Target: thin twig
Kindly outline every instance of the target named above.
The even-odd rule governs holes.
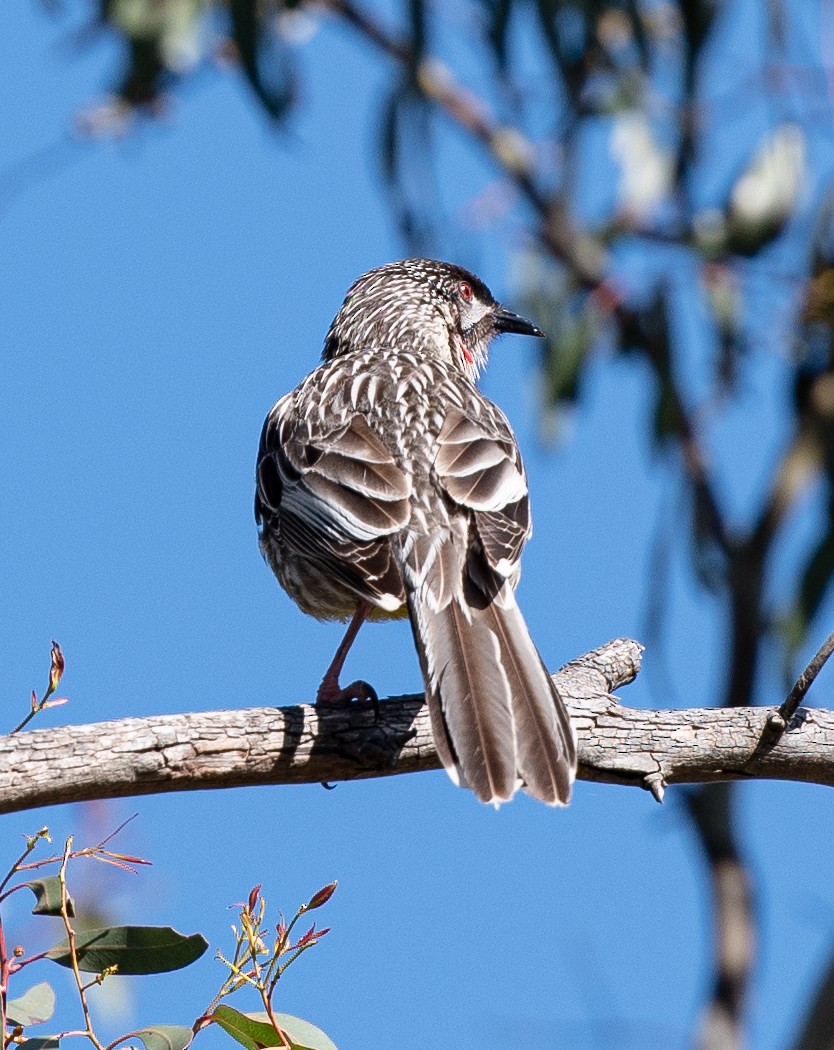
[[[41,838],[48,838],[48,829],[44,827],[33,836],[27,839],[27,844],[26,848],[14,863],[0,884],[0,894],[2,894],[11,879],[22,870],[24,870],[24,862],[29,855],[33,852]]]
[[[0,1033],[5,1047],[11,1043],[15,1033],[7,1037],[7,1013],[8,983],[13,970],[19,970],[22,964],[17,960],[14,965],[8,954],[2,917],[0,915]],[[48,831],[44,826],[39,832],[28,838],[26,848],[0,883],[0,894],[4,890],[11,878],[18,872],[23,861],[32,853],[40,839],[48,836]],[[8,896],[7,892],[0,897],[0,903]],[[14,887],[10,892],[22,887]]]
[[[2,917],[0,917],[0,1031],[5,1045],[7,1038],[6,1031],[7,1025],[7,1004],[9,969],[9,960]]]
[[[102,851],[104,846],[110,842],[129,824],[138,818],[138,812],[134,812],[131,816],[127,818],[95,846],[87,848],[80,852],[84,854],[94,851]]]
[[[802,702],[809,689],[834,650],[834,632],[832,632],[799,677],[785,700],[779,708],[778,713],[783,720],[785,727],[789,724]]]
[[[72,837],[70,836],[66,841],[59,871],[59,878],[61,890],[61,914],[67,937],[71,965],[81,1005],[86,1026],[86,1034],[97,1050],[105,1050],[104,1046],[95,1034],[86,994],[86,987],[82,979],[78,961],[75,932],[70,920],[69,911],[69,897],[66,880],[66,868],[71,855]]]

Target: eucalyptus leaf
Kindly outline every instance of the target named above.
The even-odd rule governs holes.
[[[256,1019],[253,1015],[245,1014],[231,1007],[222,1004],[217,1006],[211,1016],[221,1028],[247,1050],[257,1050],[274,1045],[276,1038],[276,1033],[272,1025]]]
[[[276,30],[274,9],[268,5],[255,4],[248,0],[230,0],[229,5],[233,38],[237,47],[241,67],[258,100],[272,119],[280,121],[286,116],[296,98],[296,73],[292,50],[287,46],[281,33]]]
[[[42,1023],[50,1019],[54,1012],[56,1000],[55,994],[51,986],[46,982],[40,982],[32,987],[20,997],[7,1001],[7,1017],[12,1022],[23,1027]]]
[[[99,973],[111,966],[117,966],[119,975],[137,975],[168,972],[188,966],[204,954],[209,944],[201,934],[186,936],[169,927],[124,926],[87,930],[76,934],[76,951],[79,968],[86,972]],[[69,945],[66,939],[49,950],[46,957],[65,967],[72,967]]]
[[[59,876],[46,876],[30,880],[22,884],[28,887],[34,894],[37,902],[32,910],[32,915],[60,916],[62,903],[61,884]],[[70,918],[75,916],[74,902],[68,896],[67,903],[67,913]]]
[[[191,1027],[159,1024],[150,1026],[135,1033],[135,1037],[141,1041],[147,1050],[186,1050],[194,1038],[194,1033]]]
[[[243,1013],[225,1005],[216,1008],[212,1016],[223,1029],[247,1050],[262,1050],[276,1046],[276,1033],[265,1012]],[[284,1013],[275,1013],[275,1020],[291,1039],[292,1050],[337,1050],[336,1046],[320,1028],[300,1018]]]
[[[275,1018],[280,1027],[286,1031],[291,1037],[294,1050],[337,1050],[336,1046],[328,1036],[319,1028],[306,1020],[284,1013],[275,1013]]]

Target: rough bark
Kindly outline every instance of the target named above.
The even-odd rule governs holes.
[[[439,769],[423,696],[403,696],[381,701],[376,714],[372,704],[358,703],[326,709],[305,705],[283,708],[255,708],[145,717],[24,732],[0,738],[0,812],[14,812],[51,804],[103,798],[249,785],[327,782]],[[580,779],[643,787],[661,801],[666,784],[765,778],[834,784],[834,711],[802,708],[793,717],[784,734],[773,743],[773,708],[642,710],[623,707],[610,692],[634,679],[639,670],[642,646],[620,638],[568,664],[553,676],[574,717],[579,746]]]

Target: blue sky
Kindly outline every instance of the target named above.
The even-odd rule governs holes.
[[[72,143],[64,138],[76,112],[102,92],[115,60],[107,46],[76,53],[66,45],[69,27],[30,3],[20,5],[5,35],[0,178],[0,339],[6,364],[1,389],[0,690],[9,727],[22,717],[30,690],[46,679],[50,637],[63,645],[71,704],[41,718],[40,725],[199,709],[289,704],[311,699],[342,630],[306,619],[283,594],[259,556],[252,512],[253,465],[261,423],[270,405],[316,364],[325,331],[350,281],[372,266],[402,254],[371,162],[377,91],[387,72],[347,34],[325,24],[305,48],[304,97],[287,133],[270,131],[235,75],[203,74],[160,123],[116,142]],[[643,792],[579,783],[570,810],[555,813],[522,797],[496,814],[437,773],[322,787],[270,788],[150,798],[2,817],[0,856],[16,856],[21,834],[47,823],[55,834],[96,837],[136,812],[120,843],[155,862],[139,879],[99,877],[97,892],[120,921],[168,923],[228,947],[229,906],[259,881],[272,907],[288,910],[335,877],[340,888],[322,916],[334,931],[289,974],[279,1007],[321,1024],[343,1050],[505,1047],[681,1047],[687,1044],[708,979],[710,917],[702,863],[673,790],[662,810]],[[537,442],[536,347],[508,337],[496,347],[483,387],[511,416],[529,469],[536,532],[525,555],[520,601],[544,659],[553,667],[616,635],[644,636],[650,543],[658,510],[675,498],[666,468],[641,437],[651,400],[646,371],[634,359],[600,359],[588,377],[566,441],[553,450]],[[785,1045],[834,932],[832,794],[820,788],[751,783],[741,792],[741,831],[759,893],[762,943],[754,995],[752,1045],[765,1050]],[[712,601],[696,596],[683,559],[673,566],[674,612],[662,648],[677,696],[665,694],[660,652],[648,651],[644,675],[621,695],[632,706],[713,703],[723,661],[721,624]],[[191,1023],[223,978],[210,953],[191,971],[129,984],[135,1014],[103,1022],[115,1031],[151,1021]],[[369,678],[382,696],[419,689],[419,669],[406,624],[364,628],[345,674]],[[454,260],[475,269],[511,307],[520,294],[506,278],[523,243],[497,232],[461,235]],[[442,132],[442,180],[452,215],[492,174],[451,134]],[[744,434],[754,480],[778,433]],[[764,397],[781,379],[778,364],[749,374],[747,397]],[[40,177],[20,162],[47,149]],[[212,1030],[197,1041],[209,1050],[227,1041]],[[813,702],[822,705],[828,678],[822,678]],[[762,701],[780,700],[776,679]]]

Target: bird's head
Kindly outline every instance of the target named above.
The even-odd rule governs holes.
[[[348,352],[372,347],[399,349],[432,355],[451,363],[474,380],[486,363],[489,344],[495,335],[505,332],[541,336],[542,332],[530,322],[501,306],[481,280],[463,268],[452,264],[424,259],[410,259],[384,265],[365,274],[352,285],[328,332],[323,353],[325,362]]]

